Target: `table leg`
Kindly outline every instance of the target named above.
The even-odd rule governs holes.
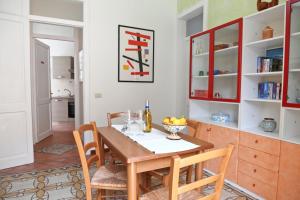
[[[127,183],[128,190],[128,200],[136,200],[137,198],[137,178],[136,167],[135,163],[130,163],[127,166],[128,185]]]

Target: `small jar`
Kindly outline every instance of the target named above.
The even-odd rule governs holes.
[[[269,26],[266,26],[263,30],[262,34],[262,38],[265,39],[273,38],[273,35],[274,29]]]

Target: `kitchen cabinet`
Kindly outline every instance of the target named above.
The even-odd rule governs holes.
[[[54,79],[74,79],[74,58],[70,56],[52,56],[52,75]]]
[[[60,98],[53,98],[52,101],[52,121],[58,122],[61,121],[69,121],[68,114],[68,99]]]
[[[220,148],[225,147],[229,144],[233,144],[235,147],[232,153],[225,176],[225,178],[232,182],[237,182],[237,171],[238,163],[237,159],[238,155],[238,149],[239,131],[237,130],[222,127],[215,125],[211,125],[203,123],[200,124],[201,128],[199,132],[199,138],[210,142],[214,144],[214,148],[216,149]],[[221,159],[216,159],[214,160],[209,161],[203,166],[206,168],[210,171],[214,172],[215,174],[219,169]]]
[[[279,171],[278,186],[277,199],[280,200],[299,200],[300,198],[300,145],[296,144],[292,144],[287,142],[281,142],[281,147],[280,162]]]

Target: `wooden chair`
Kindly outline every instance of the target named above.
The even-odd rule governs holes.
[[[188,200],[196,200],[194,199],[203,200],[217,200],[221,199],[221,194],[224,183],[224,178],[227,167],[231,154],[233,150],[234,146],[230,144],[227,148],[220,149],[207,152],[181,159],[179,156],[174,156],[172,161],[170,182],[171,186],[158,189],[145,194],[141,196],[140,200]],[[218,173],[212,176],[205,178],[199,180],[191,183],[179,186],[180,169],[189,166],[193,164],[199,163],[214,159],[223,157]],[[214,183],[215,189],[213,193],[206,195],[202,194],[198,188]]]
[[[161,180],[164,186],[168,186],[169,182],[169,176],[170,168],[164,168],[164,169],[152,171],[148,172],[148,173],[150,177],[147,177],[146,187],[150,185],[149,180],[151,176],[155,177]],[[198,131],[200,127],[200,123],[198,121],[192,120],[187,119],[187,125],[188,133],[191,137],[195,137],[198,135]],[[187,183],[191,182],[192,178],[193,170],[193,166],[189,166],[189,167],[182,168],[180,171],[181,174],[186,173],[186,181]]]
[[[116,113],[107,113],[107,120],[108,126],[112,126],[112,120],[118,118],[120,118],[126,115],[126,113],[124,112],[118,112]]]
[[[120,118],[126,116],[127,118],[127,112],[117,112],[115,113],[107,113],[107,122],[108,126],[112,126],[112,120],[115,119]],[[137,113],[132,113],[131,115],[135,117],[137,117],[140,115]]]
[[[126,170],[119,168],[114,168],[114,170],[107,169],[104,165],[103,150],[102,144],[99,142],[99,138],[98,133],[95,122],[90,123],[92,124],[87,124],[83,125],[77,130],[73,131],[73,133],[77,146],[83,170],[84,179],[86,188],[86,196],[87,200],[92,200],[92,189],[97,189],[98,193],[97,195],[97,199],[104,197],[105,190],[127,190],[127,175]],[[93,142],[84,145],[82,139],[86,131],[93,131]],[[90,168],[95,162],[97,167],[96,171],[92,177],[90,177]],[[96,153],[88,158],[86,155],[87,151],[91,150],[91,149],[95,148]]]

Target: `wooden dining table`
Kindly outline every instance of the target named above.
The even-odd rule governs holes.
[[[137,189],[138,183],[138,174],[149,171],[170,167],[171,165],[171,161],[173,156],[178,155],[181,157],[185,157],[197,154],[205,151],[209,149],[213,148],[213,144],[188,135],[187,134],[179,133],[179,135],[182,139],[190,142],[199,146],[189,150],[171,153],[157,154],[150,151],[117,130],[113,127],[99,127],[98,129],[100,136],[101,151],[104,152],[104,145],[108,146],[111,151],[127,166],[127,172],[128,180],[127,184],[128,190],[128,200],[136,200],[138,197],[138,193]],[[195,172],[195,179],[197,180],[202,177],[202,171],[203,169],[202,164],[197,164]],[[154,128],[167,133],[162,126],[156,125],[154,123],[153,128]]]

